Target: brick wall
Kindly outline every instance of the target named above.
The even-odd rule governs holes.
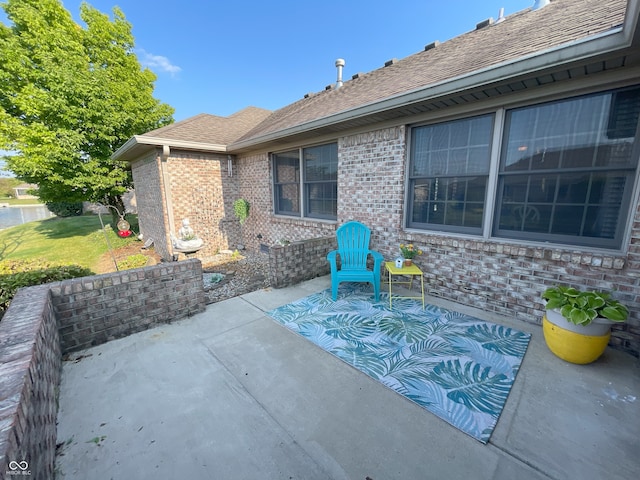
[[[416,258],[414,262],[424,270],[427,291],[433,295],[516,318],[529,323],[540,324],[544,308],[539,296],[547,287],[559,283],[590,288],[615,291],[615,296],[629,306],[632,315],[626,324],[613,326],[611,345],[637,356],[640,356],[640,209],[636,212],[628,255],[613,255],[581,249],[532,247],[506,241],[477,239],[403,230],[405,160],[408,156],[406,152],[405,129],[398,127],[344,137],[339,140],[338,220],[340,224],[353,218],[367,224],[372,230],[372,246],[390,260],[399,256],[399,243],[413,243],[425,251],[425,255]],[[378,196],[370,192],[385,192]]]
[[[276,236],[273,232],[272,217],[272,198],[270,177],[271,175],[269,161],[267,154],[245,156],[237,158],[237,166],[238,176],[242,179],[238,193],[239,198],[245,198],[250,204],[250,214],[246,221],[240,228],[239,233],[242,239],[242,243],[248,248],[254,250],[258,249],[260,244],[273,245],[277,243]]]
[[[263,243],[274,245],[281,239],[296,241],[333,235],[337,226],[349,220],[359,220],[372,229],[371,246],[390,260],[399,256],[399,243],[414,243],[426,253],[415,261],[425,272],[426,285],[430,294],[516,318],[529,323],[540,324],[543,312],[540,294],[549,286],[559,283],[616,291],[615,296],[629,306],[632,312],[627,324],[614,326],[611,344],[636,356],[640,355],[640,212],[636,212],[629,251],[626,255],[609,255],[582,249],[533,247],[506,241],[488,240],[431,233],[407,231],[402,228],[405,196],[406,146],[406,131],[404,127],[394,127],[342,137],[338,140],[339,153],[338,180],[338,224],[311,220],[277,217],[272,214],[271,173],[266,155],[251,157],[252,186],[247,195],[260,207],[253,212],[255,223],[249,223],[245,233],[248,246]],[[263,237],[259,242],[252,239],[259,234]]]
[[[280,288],[292,285],[320,276],[330,273],[330,267],[326,257],[329,252],[337,248],[336,237],[332,236],[295,242],[285,246],[274,246],[269,249],[269,268],[270,284],[275,288]]]
[[[19,477],[11,474],[10,462],[28,462],[29,478],[40,479],[54,479],[56,440],[57,393],[60,380],[62,353],[85,348],[203,311],[205,306],[201,261],[195,259],[185,261],[70,280],[21,289],[16,294],[0,323],[0,479]]]
[[[540,324],[544,308],[539,296],[549,285],[562,284],[595,289],[615,291],[615,296],[630,308],[631,316],[626,324],[613,326],[611,345],[637,356],[640,351],[640,332],[639,323],[640,300],[637,269],[629,257],[589,253],[579,253],[567,250],[509,244],[503,242],[459,239],[443,236],[419,234],[404,234],[400,241],[407,243],[413,242],[426,253],[415,260],[425,273],[425,286],[429,294],[522,320],[529,323]]]
[[[461,303],[512,316],[526,322],[540,324],[543,312],[540,294],[549,286],[558,283],[616,291],[615,296],[629,306],[632,312],[628,323],[615,327],[611,344],[637,356],[640,352],[640,213],[636,212],[628,254],[613,255],[585,249],[530,247],[517,242],[405,230],[403,226],[405,196],[406,148],[406,127],[399,126],[339,137],[338,142],[338,199],[337,222],[330,222],[273,215],[272,171],[267,152],[238,156],[234,161],[234,177],[225,176],[226,160],[219,159],[225,215],[218,225],[230,247],[242,242],[249,250],[257,251],[264,245],[277,250],[280,240],[296,242],[333,236],[337,227],[346,221],[359,220],[372,229],[371,247],[380,252],[389,260],[399,256],[399,243],[414,243],[427,253],[415,262],[424,269],[429,293]],[[244,198],[251,203],[250,216],[241,227],[232,212],[232,202],[238,198]],[[214,201],[199,197],[191,200],[204,210]],[[205,186],[210,178],[218,179],[214,173],[203,175],[196,170],[197,176]],[[191,163],[185,158],[180,167],[181,174],[188,176]],[[297,269],[295,262],[286,268]]]
[[[344,137],[339,140],[338,191],[338,224],[351,220],[357,220],[367,225],[372,231],[372,244],[380,251],[388,255],[390,260],[398,256],[398,236],[401,229],[404,200],[405,158],[405,127],[395,127]]]
[[[176,237],[183,218],[188,218],[197,236],[204,240],[204,246],[195,256],[201,258],[216,254],[219,250],[231,248],[238,242],[236,225],[238,222],[233,213],[232,203],[237,197],[237,174],[229,178],[227,155],[172,151],[167,164],[167,168],[170,174],[171,193]]]
[[[11,462],[27,462],[31,475],[27,478],[42,479],[54,478],[54,471],[56,440],[57,390],[60,381],[61,363],[61,353],[56,320],[49,299],[47,285],[20,289],[0,323],[0,478],[24,478],[10,473],[23,471],[9,466]]]
[[[145,241],[153,238],[155,251],[165,259],[170,259],[171,255],[167,243],[168,234],[167,229],[167,217],[165,208],[166,202],[163,189],[163,182],[161,177],[159,151],[150,154],[132,163],[132,172],[136,195],[139,225]]]
[[[61,346],[63,353],[87,348],[165,323],[193,315],[205,309],[204,287],[202,281],[202,268],[199,259],[165,263],[160,265],[62,281],[50,285],[51,299],[59,324]]]
[[[239,157],[237,161],[241,186],[238,194],[249,201],[251,205],[249,217],[241,229],[243,243],[250,249],[258,250],[260,245],[277,246],[281,240],[286,240],[292,243],[310,239],[325,237],[334,235],[336,227],[335,222],[329,222],[273,215],[272,171],[267,153],[258,155]]]
[[[156,251],[166,260],[172,260],[171,235],[177,236],[183,219],[188,218],[197,236],[204,240],[203,247],[193,256],[197,258],[205,258],[225,249],[235,249],[242,240],[238,221],[233,212],[233,202],[239,197],[238,188],[238,173],[232,168],[233,176],[229,175],[227,155],[220,154],[173,150],[165,161],[160,160],[160,150],[131,164],[138,205],[140,228],[146,238],[154,238]],[[165,189],[165,179],[168,179],[168,189]]]

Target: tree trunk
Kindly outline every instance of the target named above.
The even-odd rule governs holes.
[[[125,211],[125,207],[124,202],[122,196],[113,195],[106,197],[106,203],[109,207],[109,210],[111,214],[112,220],[111,224],[113,229],[117,231],[117,224],[121,217],[124,218]]]

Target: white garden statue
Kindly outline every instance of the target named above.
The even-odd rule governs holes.
[[[203,244],[203,239],[198,238],[190,224],[189,218],[182,219],[182,226],[178,231],[178,239],[172,235],[172,240],[175,251],[176,250],[184,252],[194,252],[200,249]]]

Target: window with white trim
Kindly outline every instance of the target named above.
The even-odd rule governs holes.
[[[293,216],[333,220],[337,219],[337,182],[338,152],[336,143],[298,149],[272,155],[274,176],[274,210],[276,214]]]
[[[483,122],[503,117],[490,115],[413,128],[411,138],[407,226],[414,228],[482,234],[484,224],[493,221],[489,229],[493,237],[571,245],[618,249],[622,247],[638,166],[638,121],[640,113],[640,87],[636,86],[508,110],[505,111],[500,155],[490,152],[492,132]],[[488,181],[490,166],[489,158],[493,159],[497,173],[493,185]],[[466,148],[474,162],[453,161]],[[466,124],[470,129],[457,131],[458,127]],[[485,207],[491,204],[495,205],[493,213]],[[485,187],[486,198],[481,198]]]

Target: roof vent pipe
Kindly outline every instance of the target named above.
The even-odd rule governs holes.
[[[337,81],[335,87],[337,89],[343,86],[342,74],[342,70],[345,65],[345,60],[340,58],[335,61],[335,65],[337,69]]]
[[[552,2],[549,0],[535,0],[534,4],[532,7],[532,11],[538,10],[550,4]]]
[[[495,22],[495,24],[497,24],[502,22],[505,20],[504,13],[504,8],[500,8],[498,18]]]

